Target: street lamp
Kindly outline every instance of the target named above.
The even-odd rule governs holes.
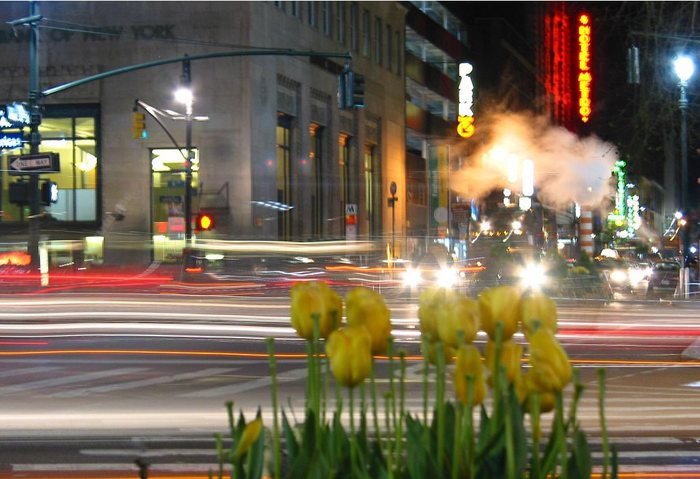
[[[185,243],[187,247],[191,241],[192,233],[192,114],[193,96],[191,88],[191,82],[190,63],[188,59],[183,62],[182,86],[175,92],[175,99],[185,105],[186,137],[186,148],[187,152],[186,157],[185,171],[186,175],[185,182]]]
[[[688,177],[687,164],[688,160],[687,135],[687,115],[688,101],[686,93],[686,89],[688,82],[694,71],[694,65],[692,60],[687,56],[677,56],[673,63],[675,72],[679,80],[680,97],[679,98],[679,109],[681,113],[680,138],[681,166],[680,164],[680,209],[686,216],[688,213],[687,194],[688,184]],[[685,272],[688,249],[689,237],[689,224],[683,230],[681,236],[681,263],[685,278],[688,278]],[[687,281],[683,283],[683,298],[687,297]]]

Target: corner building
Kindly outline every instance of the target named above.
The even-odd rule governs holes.
[[[200,210],[212,212],[217,225],[213,231],[196,233],[197,238],[290,240],[359,239],[386,239],[392,232],[392,215],[386,200],[391,182],[398,184],[394,224],[401,229],[405,223],[405,165],[404,8],[397,2],[41,2],[39,66],[41,91],[106,71],[157,60],[221,52],[246,51],[252,55],[191,61],[193,178],[192,217]],[[66,241],[83,246],[90,259],[108,264],[178,260],[184,244],[185,167],[180,149],[186,146],[186,126],[180,115],[168,116],[167,111],[185,112],[172,93],[182,84],[183,64],[176,63],[120,74],[43,97],[40,151],[60,153],[61,173],[41,174],[41,180],[55,181],[59,188],[59,201],[45,208],[51,216],[41,226],[41,241]],[[28,16],[28,2],[3,3],[0,49],[0,102],[27,101],[29,85],[29,27],[11,29],[5,22]],[[351,53],[351,69],[365,77],[365,108],[338,109],[338,76],[346,61],[342,58],[255,54],[259,49]],[[2,173],[0,233],[7,243],[26,241],[28,208],[9,202],[9,184],[22,178]],[[175,141],[147,114],[147,138],[135,139],[131,128],[136,99],[163,112],[159,117]],[[28,143],[23,150],[2,149],[2,170],[8,170],[8,156],[29,153]],[[348,228],[346,212],[357,210],[357,223]]]

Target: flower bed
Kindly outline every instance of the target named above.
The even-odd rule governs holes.
[[[592,471],[591,450],[576,415],[583,387],[557,339],[557,314],[555,302],[540,292],[503,286],[486,289],[475,300],[446,289],[431,289],[421,293],[419,311],[423,357],[423,413],[409,413],[405,402],[406,362],[403,352],[395,353],[391,333],[390,312],[381,295],[368,288],[353,288],[344,299],[323,282],[297,283],[291,290],[291,322],[299,336],[307,340],[307,381],[304,422],[292,425],[285,411],[279,407],[273,339],[267,340],[272,382],[273,425],[264,428],[260,413],[248,423],[241,413],[235,422],[232,402],[228,404],[231,449],[224,448],[222,435],[217,435],[219,465],[217,477],[252,478],[466,478],[590,478]],[[603,444],[602,478],[617,478],[617,457],[608,445],[604,411],[604,370],[599,370],[599,406]],[[388,390],[379,398],[374,364],[378,355],[388,356]],[[480,330],[489,335],[483,353],[472,343]],[[565,415],[564,388],[574,381],[569,410]],[[541,422],[551,416],[549,435],[544,437]],[[521,345],[512,338],[519,329],[527,342]],[[448,373],[454,385],[454,395],[446,391]],[[435,392],[429,390],[431,376],[435,382]]]

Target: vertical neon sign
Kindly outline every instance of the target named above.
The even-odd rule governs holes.
[[[583,13],[578,16],[578,78],[577,76],[579,94],[578,109],[579,117],[583,123],[588,123],[592,112],[591,87],[592,80],[591,65],[591,20],[589,14]]]
[[[473,96],[474,86],[470,75],[473,70],[473,66],[467,62],[459,64],[459,74],[460,78],[459,87],[458,119],[457,131],[460,136],[464,138],[469,138],[473,135],[475,131],[473,107]]]

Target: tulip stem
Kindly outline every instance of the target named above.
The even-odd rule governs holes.
[[[424,366],[423,371],[423,421],[426,426],[428,425],[429,385],[429,353],[428,353],[430,345],[424,334],[422,337],[423,359]],[[428,432],[427,427],[423,429],[425,433],[424,443],[427,447]]]
[[[532,477],[538,479],[540,478],[541,461],[540,454],[540,439],[541,435],[540,414],[540,395],[536,392],[531,392],[528,400],[531,420],[532,448]]]
[[[312,382],[312,414],[314,415],[315,433],[316,440],[314,443],[316,451],[320,449],[321,426],[320,421],[320,391],[321,387],[319,347],[320,327],[320,315],[317,313],[312,314],[313,324],[313,339],[311,343],[311,360],[312,368],[309,375]]]
[[[403,451],[403,427],[405,415],[405,387],[406,367],[405,354],[404,350],[399,352],[400,364],[399,395],[399,418],[397,428],[397,458],[399,464],[401,462]]]
[[[606,422],[604,401],[605,395],[605,375],[606,373],[604,368],[600,368],[597,370],[598,384],[598,400],[599,418],[602,438],[603,468],[601,479],[605,479],[608,477],[609,455],[610,455]]]
[[[274,338],[268,337],[266,341],[269,360],[269,367],[271,379],[271,395],[273,411],[273,443],[274,465],[274,475],[275,479],[281,479],[281,455],[280,430],[278,412],[278,389],[276,363],[274,352]]]
[[[467,403],[463,413],[465,424],[464,430],[466,435],[467,451],[467,479],[473,479],[475,476],[475,448],[474,435],[473,412],[475,392],[475,379],[473,375],[469,375],[467,378]]]
[[[390,402],[391,400],[389,392],[384,396],[385,402],[385,424],[387,437],[386,440],[386,454],[388,477],[390,478],[394,477],[393,472],[393,453],[391,431],[391,421],[390,416],[388,412],[390,409]]]
[[[504,406],[505,426],[505,432],[506,436],[505,440],[506,448],[506,457],[507,477],[510,479],[516,479],[515,449],[513,426],[513,418],[512,409],[510,406],[510,391],[508,387],[505,375],[501,375],[500,378],[501,383],[496,387],[500,388],[503,395],[505,407]],[[499,361],[495,368],[500,368],[502,367]]]
[[[356,463],[357,459],[356,442],[356,437],[354,417],[354,388],[348,388],[349,402],[350,426],[350,441],[351,455],[350,459],[351,465],[351,477],[358,477],[356,473]]]
[[[389,385],[391,405],[390,406],[390,410],[386,411],[391,417],[391,427],[387,432],[387,436],[390,437],[394,435],[393,441],[394,443],[392,449],[393,453],[396,454],[396,463],[400,464],[400,458],[397,453],[399,449],[399,445],[398,444],[401,439],[398,435],[396,407],[396,396],[397,398],[395,387],[395,371],[393,341],[389,340],[388,344],[389,372]]]
[[[445,418],[444,398],[445,390],[445,365],[444,346],[439,340],[436,344],[437,367],[436,376],[437,383],[436,398],[437,426],[437,451],[438,467],[439,475],[443,473],[444,444]]]
[[[372,357],[372,367],[370,373],[370,384],[372,400],[372,404],[373,424],[376,438],[377,442],[381,449],[382,440],[381,436],[381,432],[379,428],[377,401],[376,378],[376,374],[375,370],[376,366],[376,362],[374,357]]]
[[[558,445],[560,456],[560,466],[561,464],[559,478],[563,479],[567,479],[568,474],[567,459],[567,445],[566,434],[564,424],[563,399],[561,391],[556,391],[555,394],[555,426],[558,431],[559,445]]]

